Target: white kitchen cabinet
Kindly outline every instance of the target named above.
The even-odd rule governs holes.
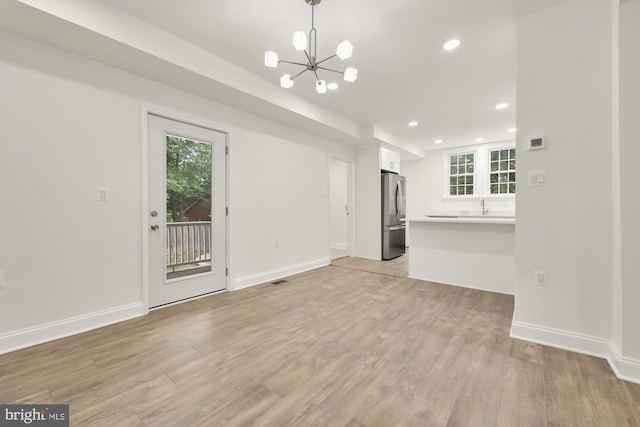
[[[400,173],[400,154],[396,152],[389,150],[385,148],[380,148],[380,169],[386,171],[397,173]]]

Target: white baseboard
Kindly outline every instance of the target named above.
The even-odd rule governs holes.
[[[588,355],[601,358],[606,359],[614,372],[619,379],[640,384],[640,361],[623,357],[616,345],[611,340],[571,332],[513,321],[510,336],[514,338]]]
[[[333,242],[329,244],[332,249],[348,250],[348,244],[346,243]]]
[[[24,329],[0,335],[0,355],[21,349],[92,330],[130,319],[142,316],[148,313],[148,309],[141,302],[123,306],[53,322]]]
[[[382,260],[381,258],[377,258],[366,256],[356,254],[355,257],[361,258],[364,259],[372,260],[376,261],[380,261]]]
[[[523,340],[593,356],[604,358],[609,350],[609,341],[604,339],[551,328],[550,328],[513,321],[511,329],[511,337]]]
[[[640,360],[631,359],[623,356],[615,344],[612,341],[609,346],[609,352],[607,358],[608,362],[618,378],[627,381],[640,384]]]
[[[449,286],[453,286],[462,288],[473,289],[486,292],[496,293],[513,296],[514,294],[513,290],[499,289],[495,289],[487,287],[479,286],[473,286],[465,284],[455,283],[448,282],[437,279],[432,279],[428,277],[416,277],[409,273],[408,278],[417,280],[426,281]]]
[[[242,289],[279,279],[285,277],[315,269],[326,266],[330,264],[330,258],[323,258],[318,260],[264,272],[257,274],[236,278],[234,281],[233,291]]]

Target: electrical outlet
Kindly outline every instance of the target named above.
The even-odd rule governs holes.
[[[6,286],[6,278],[5,273],[4,271],[0,271],[0,289],[4,289]]]
[[[541,286],[545,287],[548,286],[547,281],[547,274],[546,270],[533,269],[533,276],[534,284],[537,286]]]
[[[109,193],[109,188],[107,187],[97,187],[97,200],[100,201],[108,201],[110,200]]]

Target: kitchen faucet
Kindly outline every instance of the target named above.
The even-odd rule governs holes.
[[[488,213],[488,209],[485,209],[485,198],[482,198],[480,204],[481,202],[482,211],[482,215],[486,215]]]

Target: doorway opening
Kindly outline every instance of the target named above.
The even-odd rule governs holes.
[[[352,226],[351,221],[351,193],[350,189],[351,185],[351,162],[345,161],[334,157],[330,157],[329,166],[329,190],[330,198],[329,202],[330,254],[330,260],[351,256],[351,244],[352,240],[351,235]]]

